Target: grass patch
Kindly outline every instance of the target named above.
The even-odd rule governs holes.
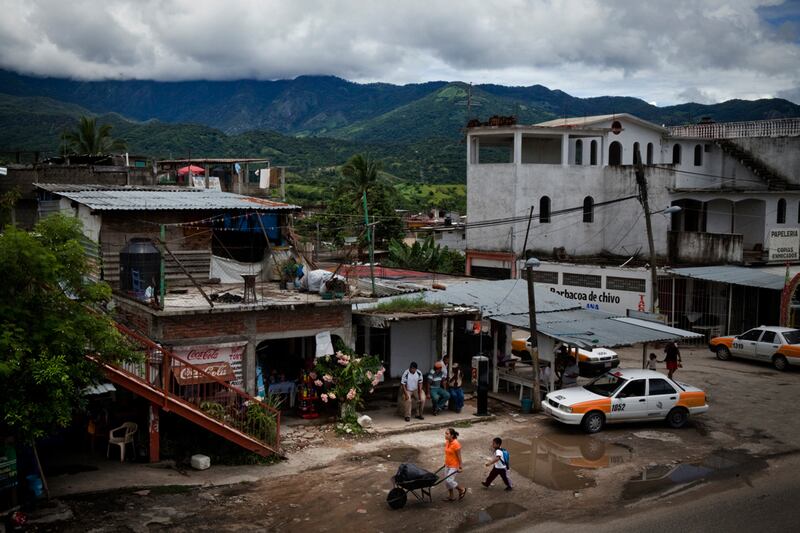
[[[379,304],[374,310],[374,312],[381,313],[427,313],[440,312],[444,309],[444,305],[440,303],[434,303],[426,301],[423,296],[419,296],[412,298],[400,298]]]
[[[472,427],[472,422],[468,420],[462,420],[464,421],[459,421],[453,424],[454,427],[459,428],[467,428]]]

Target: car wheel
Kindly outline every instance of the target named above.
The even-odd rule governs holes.
[[[718,360],[724,361],[729,360],[731,356],[731,353],[728,347],[724,346],[719,346],[716,351],[716,356]]]
[[[584,416],[581,424],[584,431],[588,433],[596,433],[600,431],[603,427],[605,422],[605,418],[602,412],[596,411],[592,411]]]
[[[775,355],[772,360],[773,365],[775,369],[781,371],[785,371],[788,367],[788,362],[786,358],[782,355]]]
[[[680,408],[673,408],[668,414],[666,420],[671,428],[678,429],[684,426],[688,420],[688,413],[686,409]]]

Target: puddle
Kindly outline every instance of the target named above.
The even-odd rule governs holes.
[[[658,465],[649,467],[633,478],[625,485],[622,495],[622,500],[631,500],[662,493],[671,493],[680,491],[705,481],[735,477],[745,476],[767,467],[767,462],[763,459],[754,457],[742,451],[719,451],[697,462],[668,465]]]
[[[595,486],[595,482],[588,471],[609,467],[627,462],[634,456],[631,448],[615,444],[608,444],[596,438],[583,435],[552,433],[529,439],[506,439],[503,444],[510,452],[511,474],[525,477],[537,484],[555,490],[578,490]]]
[[[497,503],[480,510],[476,513],[470,513],[466,518],[456,529],[456,531],[468,531],[488,524],[495,521],[516,516],[525,511],[526,507],[513,503],[505,502],[503,503]]]
[[[361,455],[353,455],[347,460],[354,462],[362,462],[376,458],[381,461],[395,462],[400,463],[414,462],[416,460],[420,453],[418,449],[411,447],[396,447]]]

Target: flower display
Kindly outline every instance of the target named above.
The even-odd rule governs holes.
[[[314,381],[314,385],[319,388],[320,388],[323,386],[323,382],[321,380],[317,379]]]
[[[328,402],[328,395],[324,393],[320,395],[320,397],[324,404]]]

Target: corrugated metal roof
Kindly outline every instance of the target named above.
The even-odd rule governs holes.
[[[537,314],[537,329],[543,334],[561,341],[583,347],[606,347],[610,348],[646,342],[660,342],[702,337],[698,333],[673,328],[656,323],[616,316],[604,312],[585,309],[577,309],[568,311]],[[524,329],[529,329],[529,320],[527,315],[499,315],[491,318],[499,322]]]
[[[683,268],[674,268],[669,271],[678,276],[732,284],[778,290],[783,290],[785,283],[785,277],[778,274],[760,269],[727,265],[714,266]]]
[[[437,290],[425,293],[426,300],[446,304],[482,309],[482,315],[487,318],[496,315],[528,314],[527,282],[521,278],[514,280],[498,280],[494,281],[478,280],[448,284],[446,290]],[[535,291],[537,315],[555,311],[580,308],[580,306],[540,285],[535,285]]]
[[[69,190],[54,188],[47,190],[84,205],[95,211],[166,210],[229,210],[292,211],[301,210],[299,206],[253,197],[204,189],[158,189],[124,188],[111,190],[107,189]]]

